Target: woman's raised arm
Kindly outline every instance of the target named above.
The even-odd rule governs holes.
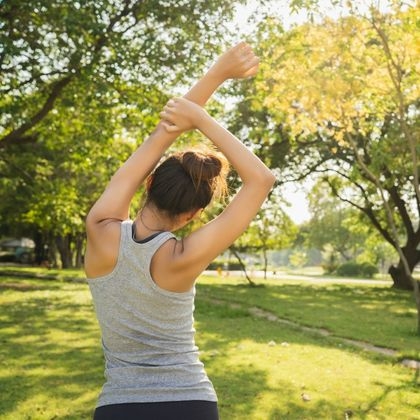
[[[204,226],[198,229],[186,237],[182,242],[177,243],[175,252],[172,252],[173,257],[165,256],[172,262],[164,266],[156,264],[156,277],[165,278],[165,274],[169,274],[180,290],[188,290],[196,278],[208,265],[214,258],[226,249],[242,234],[261,207],[275,181],[274,175],[258,157],[233,135],[210,116],[200,107],[184,98],[175,98],[168,102],[161,115],[166,122],[162,122],[169,133],[194,127],[198,128],[226,157],[240,177],[243,183],[240,190],[221,214]],[[158,270],[169,271],[159,273]]]
[[[88,229],[107,221],[121,221],[128,218],[130,202],[136,191],[150,173],[166,150],[181,132],[167,132],[160,122],[154,131],[141,145],[115,174],[112,178],[107,187],[90,211],[87,220]],[[185,96],[189,100],[201,106],[205,104],[212,94],[225,80],[235,78],[243,78],[251,76],[256,72],[258,65],[258,59],[247,44],[242,42],[222,54],[199,81],[193,86]]]
[[[152,133],[119,169],[113,176],[105,190],[90,210],[86,220],[87,242],[85,261],[85,271],[89,277],[95,277],[107,274],[112,270],[117,261],[120,232],[120,223],[129,217],[129,209],[132,198],[139,187],[145,180],[167,149],[182,131],[172,132],[165,129],[164,123],[160,122]],[[204,105],[213,93],[226,79],[247,77],[254,74],[258,65],[258,59],[247,44],[240,43],[223,54],[210,68],[207,72],[190,90],[184,97],[187,98],[198,106]]]

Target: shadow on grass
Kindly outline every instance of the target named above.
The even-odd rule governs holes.
[[[201,358],[204,362],[218,394],[221,420],[249,420],[256,419],[260,420],[309,419],[318,419],[325,418],[326,413],[338,413],[341,409],[338,402],[336,406],[333,402],[322,401],[303,407],[293,401],[301,401],[302,390],[300,385],[286,381],[277,381],[273,385],[270,381],[268,370],[258,368],[258,361],[252,353],[246,355],[247,349],[241,343],[249,339],[263,345],[268,352],[270,348],[268,343],[273,340],[273,326],[261,319],[253,319],[246,310],[239,308],[233,308],[228,305],[221,309],[219,304],[212,306],[211,302],[198,299],[197,304],[196,318],[198,326],[199,344],[202,354]],[[283,337],[297,342],[315,344],[311,339],[295,332],[290,333],[286,328]],[[270,402],[263,410],[260,405],[267,405],[264,401],[268,394],[269,399],[277,395],[279,400],[287,401],[286,408],[269,408],[277,402]],[[236,364],[232,365],[233,353],[245,353]],[[273,364],[269,369],[282,369],[280,360],[277,364]],[[201,338],[200,331],[204,332]]]
[[[0,271],[0,292],[9,290],[12,291],[29,292],[39,290],[57,290],[61,287],[59,282],[51,281],[47,281],[34,278],[17,278],[13,276],[4,276]]]
[[[417,419],[420,419],[420,392],[419,371],[415,369],[412,380],[395,386],[390,386],[381,382],[377,384],[382,388],[382,392],[378,396],[374,398],[361,410],[360,417],[363,419],[372,418],[375,414],[376,409],[382,402],[386,400],[391,393],[397,393],[404,394],[408,391],[412,391],[417,386],[418,390],[419,397],[415,403],[410,404],[409,402],[405,401],[405,404],[412,407],[418,414]]]
[[[21,283],[3,282],[5,283],[0,283],[0,291],[3,290],[10,290],[24,292],[39,290],[50,290],[51,288],[50,286],[46,285],[42,286],[33,284]]]
[[[15,294],[2,303],[2,313],[0,318],[1,334],[0,356],[2,361],[0,368],[0,387],[2,394],[0,405],[0,418],[57,418],[78,419],[91,418],[103,376],[103,360],[99,345],[99,332],[94,318],[92,305],[85,299],[79,303],[74,294],[87,293],[87,288],[80,285],[71,290],[61,290],[64,284],[48,281],[40,284],[18,287],[4,287],[3,292]]]
[[[385,382],[372,384],[372,395],[364,395],[362,391],[358,392],[357,375],[352,376],[354,382],[347,385],[354,390],[355,399],[343,395],[336,399],[332,394],[323,399],[322,392],[315,389],[316,398],[307,403],[303,402],[302,396],[303,390],[294,380],[278,380],[274,385],[266,370],[283,369],[283,356],[279,356],[279,360],[269,361],[273,364],[267,368],[252,362],[253,355],[238,357],[238,365],[232,365],[233,353],[247,353],[241,343],[250,340],[260,345],[259,349],[270,353],[269,343],[285,341],[299,346],[323,348],[327,351],[339,349],[340,354],[354,355],[372,365],[389,365],[381,355],[372,354],[344,345],[338,345],[337,341],[305,332],[279,324],[278,329],[275,323],[253,318],[247,308],[264,302],[263,298],[257,294],[256,289],[247,286],[217,285],[200,285],[198,289],[196,307],[197,327],[202,358],[218,393],[222,420],[247,419],[269,420],[370,418],[393,419],[386,416],[375,417],[377,408],[393,393],[410,391],[411,398],[416,393],[418,377],[415,375],[413,380],[407,380],[407,374],[395,379],[395,386]],[[336,296],[327,296],[320,299],[316,304],[325,306],[325,310],[335,311]],[[280,285],[261,290],[263,294],[272,294],[271,299],[288,292]],[[362,302],[371,302],[369,291],[360,298],[357,292],[338,289],[347,295],[353,295]],[[310,293],[295,304],[299,306],[317,299]],[[261,418],[261,406],[278,394],[279,403],[272,402],[267,403],[265,414]],[[400,397],[412,412],[418,410],[419,406]],[[331,360],[331,376],[339,361]],[[389,297],[386,290],[381,298]],[[214,301],[221,299],[226,305]],[[293,361],[296,365],[299,370],[299,361]],[[286,354],[276,350],[279,355]],[[260,413],[254,416],[254,412]]]
[[[277,284],[273,282],[266,288],[252,288],[246,285],[218,284],[199,284],[198,296],[203,295],[229,302],[237,302],[248,307],[255,306],[270,311],[278,317],[292,320],[300,324],[316,328],[323,328],[335,335],[369,342],[376,345],[398,350],[404,352],[409,350],[420,353],[420,342],[416,326],[416,310],[412,295],[407,292],[381,286],[363,286],[332,284],[326,284],[322,285],[281,283]]]
[[[45,280],[35,284],[33,289],[20,293],[19,289],[10,288],[2,291],[9,296],[2,304],[0,320],[2,329],[0,351],[1,361],[0,387],[2,394],[0,405],[0,417],[8,419],[17,418],[38,418],[87,419],[91,417],[96,399],[103,381],[103,361],[99,338],[99,333],[86,285],[71,285]],[[202,352],[202,358],[218,393],[221,416],[221,420],[259,420],[344,418],[346,407],[341,407],[339,402],[320,398],[307,404],[301,402],[301,386],[286,380],[273,383],[268,372],[255,362],[254,355],[239,347],[246,339],[265,345],[274,339],[272,323],[251,318],[243,303],[267,305],[267,309],[272,309],[274,298],[279,306],[287,300],[287,293],[299,293],[288,285],[263,288],[223,285],[199,285],[196,306],[196,315],[198,334],[198,343]],[[412,389],[416,384],[400,382],[394,386],[385,383],[380,385],[381,392],[371,399],[363,409],[359,407],[353,408],[353,412],[360,416],[368,416],[390,393]],[[333,296],[302,296],[297,305],[308,305],[312,302],[332,311],[338,310],[335,294],[341,292],[367,303],[369,293],[361,295],[345,290],[332,290]],[[298,344],[330,348],[332,343],[285,327],[281,332],[282,339]],[[261,404],[265,407],[265,399],[277,396],[288,403],[285,405],[268,404],[263,418],[253,414],[261,412]],[[241,302],[238,307],[214,305],[210,302],[213,297],[223,299],[230,303]],[[272,369],[281,369],[282,360],[273,362]],[[235,352],[246,354],[236,363]]]

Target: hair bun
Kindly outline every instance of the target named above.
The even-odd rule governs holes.
[[[176,216],[193,210],[204,209],[214,197],[223,198],[228,192],[226,179],[229,168],[229,163],[223,155],[210,149],[203,149],[180,152],[171,155],[155,168],[148,180],[147,201],[153,203],[159,210],[164,211],[171,216]]]
[[[204,181],[209,181],[219,176],[223,168],[223,164],[220,158],[216,155],[212,153],[204,153],[196,151],[187,151],[182,154],[181,164],[183,168],[189,175],[195,185],[197,185]]]

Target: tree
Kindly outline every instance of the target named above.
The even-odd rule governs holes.
[[[383,14],[374,9],[365,18],[351,15],[336,21],[327,18],[320,24],[306,24],[285,32],[274,19],[268,19],[261,28],[262,75],[256,93],[265,97],[262,107],[257,100],[249,103],[255,115],[263,113],[268,127],[266,137],[272,134],[276,143],[272,149],[273,156],[278,156],[283,178],[301,178],[310,173],[322,173],[334,194],[366,215],[373,227],[400,253],[399,265],[389,268],[396,288],[413,289],[412,270],[420,260],[420,228],[418,224],[420,205],[417,162],[419,122],[418,118],[419,92],[418,51],[419,35],[416,27],[418,8],[398,8],[391,13]]]
[[[344,203],[331,193],[331,191],[321,178],[314,186],[309,195],[309,205],[311,210],[312,218],[305,226],[305,241],[307,246],[322,250],[324,257],[324,267],[329,272],[335,271],[340,263],[354,261],[376,265],[389,261],[395,260],[396,252],[391,253],[384,240],[369,223],[362,213]]]
[[[306,227],[306,243],[310,246],[322,250],[327,247],[343,261],[355,260],[362,251],[363,246],[369,235],[368,229],[355,229],[354,226],[363,226],[368,225],[368,221],[362,220],[359,212],[345,204],[331,193],[327,185],[324,184],[321,179],[313,187],[309,195],[309,205],[312,216]]]
[[[206,60],[220,38],[219,25],[232,15],[233,2],[221,0],[209,3],[202,0],[183,2],[172,0],[161,2],[155,1],[145,2],[137,0],[110,0],[70,2],[53,1],[49,2],[9,0],[2,2],[0,13],[1,40],[0,63],[2,99],[0,103],[2,111],[0,147],[5,149],[11,144],[35,141],[38,137],[37,127],[54,108],[58,99],[63,97],[69,85],[78,80],[86,79],[91,83],[99,83],[115,89],[122,79],[128,84],[151,86],[164,78],[166,84],[177,79],[180,74],[187,74]],[[109,91],[97,92],[106,96]]]
[[[118,165],[148,133],[156,121],[156,116],[173,86],[195,76],[202,66],[218,50],[223,32],[221,28],[231,15],[236,2],[221,0],[209,3],[202,0],[188,2],[168,1],[111,0],[66,2],[33,0],[25,2],[10,0],[0,4],[0,174],[0,234],[32,233],[40,249],[46,246],[60,253],[62,266],[80,265],[84,238],[84,216]]]
[[[31,234],[37,245],[38,255],[46,246],[50,251],[48,256],[40,256],[39,262],[45,258],[56,266],[55,253],[59,253],[62,267],[80,266],[84,237],[84,217],[98,193],[104,188],[107,181],[123,159],[131,152],[133,146],[125,139],[117,136],[119,125],[111,118],[100,127],[88,125],[77,107],[61,110],[60,118],[49,121],[49,134],[34,144],[19,144],[10,146],[7,155],[0,164],[1,179],[0,184],[0,212],[1,216],[0,231],[9,235]],[[105,116],[111,117],[111,113],[101,108],[91,108],[90,116],[94,119]],[[91,140],[92,137],[100,141]]]
[[[268,265],[268,251],[285,249],[292,244],[296,237],[298,228],[286,213],[280,207],[280,198],[273,192],[270,196],[247,230],[230,248],[235,256],[240,252],[261,252],[263,259],[263,264],[264,278],[266,278]]]
[[[418,312],[418,330],[420,334],[420,287],[411,272],[420,261],[420,198],[418,154],[420,89],[418,63],[419,32],[417,26],[419,8],[394,0],[388,13],[382,13],[372,5],[366,15],[358,16],[352,8],[348,15],[337,20],[325,18],[321,23],[308,23],[285,32],[275,19],[269,18],[261,25],[259,35],[263,66],[260,82],[256,89],[256,96],[264,95],[264,103],[254,100],[250,102],[250,113],[265,115],[268,135],[273,134],[277,144],[273,144],[272,155],[281,157],[278,161],[285,179],[302,178],[312,173],[321,173],[334,195],[364,214],[375,229],[399,254],[399,263],[390,267],[389,272],[396,288],[413,290]]]

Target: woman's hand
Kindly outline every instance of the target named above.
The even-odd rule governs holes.
[[[223,80],[230,79],[240,79],[254,76],[258,72],[259,58],[254,53],[251,47],[245,42],[241,42],[221,55],[215,63],[208,71]]]
[[[174,98],[169,100],[160,115],[162,119],[162,124],[168,132],[187,131],[197,127],[201,119],[206,115],[206,111],[201,107],[185,98]]]

